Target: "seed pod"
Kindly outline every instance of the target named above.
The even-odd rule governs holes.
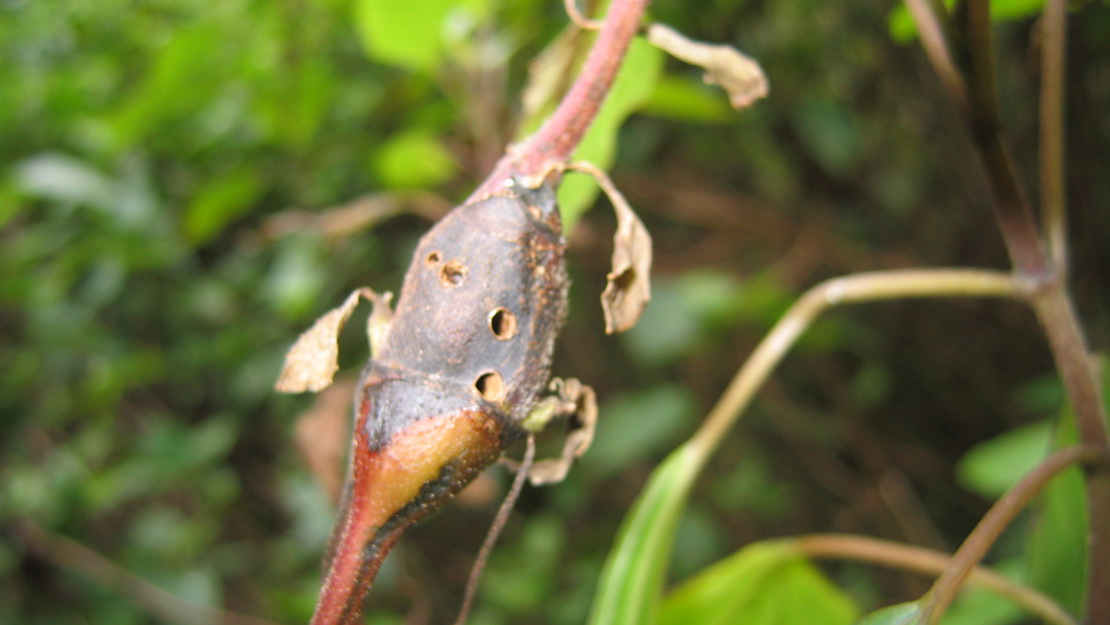
[[[327,574],[312,624],[347,624],[356,622],[363,596],[390,547],[407,527],[436,509],[499,456],[503,447],[524,433],[520,425],[548,384],[553,345],[565,313],[567,290],[563,238],[553,189],[547,184],[532,190],[514,182],[500,193],[456,208],[421,239],[409,269],[388,331],[375,333],[380,339],[356,389],[354,439],[346,488],[325,565]]]

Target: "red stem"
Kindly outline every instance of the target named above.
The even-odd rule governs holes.
[[[638,31],[641,19],[649,0],[612,0],[604,24],[578,77],[551,116],[535,133],[510,150],[497,164],[489,177],[477,188],[468,202],[495,192],[512,175],[536,176],[547,174],[554,167],[567,162],[593,122],[611,88],[632,39]]]
[[[1062,94],[1064,67],[1062,60],[1064,31],[1062,2],[1050,3],[1045,29],[1046,47],[1057,47],[1045,64],[1047,109],[1041,113],[1047,122],[1044,159],[1060,161],[1046,163],[1045,215],[1054,259],[1046,254],[1002,135],[994,77],[989,0],[969,0],[967,7],[967,45],[970,58],[967,83],[961,79],[949,92],[963,113],[989,183],[997,220],[1016,271],[1033,286],[1028,299],[1043,328],[1074,412],[1081,441],[1103,450],[1110,449],[1105,413],[1105,405],[1084,333],[1066,287],[1066,266],[1066,253],[1063,228]],[[1110,463],[1104,461],[1088,468],[1085,482],[1090,526],[1087,621],[1093,624],[1110,623]],[[942,56],[930,50],[930,59],[943,76],[946,72]],[[921,24],[936,18],[927,10],[912,13]]]

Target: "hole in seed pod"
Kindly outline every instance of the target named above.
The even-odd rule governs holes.
[[[440,278],[444,285],[451,287],[459,286],[462,282],[467,270],[464,264],[457,261],[453,260],[444,264],[440,271]]]
[[[441,259],[440,252],[436,251],[431,251],[427,256],[425,260],[428,266],[433,266],[439,263]]]
[[[502,376],[496,372],[487,372],[480,375],[475,382],[474,387],[482,397],[489,401],[499,401],[504,398],[505,390],[505,386]]]
[[[516,335],[518,327],[516,316],[510,311],[504,308],[497,308],[489,315],[489,327],[494,336],[499,340],[505,341],[510,339]]]

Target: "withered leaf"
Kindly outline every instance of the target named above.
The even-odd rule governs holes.
[[[769,93],[769,83],[759,63],[730,46],[721,44],[708,44],[692,40],[664,25],[656,23],[647,28],[647,40],[680,60],[706,69],[705,82],[719,84],[728,94],[731,105],[736,109],[748,108]]]
[[[338,335],[356,307],[360,297],[376,300],[376,294],[367,287],[352,292],[340,306],[323,315],[306,331],[302,334],[286,354],[284,365],[274,389],[285,393],[295,393],[307,391],[319,391],[330,385],[338,367]]]
[[[601,296],[606,326],[606,333],[623,332],[635,325],[650,299],[650,272],[652,261],[652,241],[648,231],[618,191],[613,201],[618,220],[618,226],[614,236],[614,248],[612,256],[612,268],[607,277],[607,285]]]
[[[563,394],[570,399],[574,417],[560,457],[535,462],[528,472],[530,482],[535,486],[563,482],[574,461],[585,453],[590,446],[595,434],[598,410],[595,391],[589,386],[583,385],[578,379],[569,379],[565,381],[553,380],[553,386],[563,384]]]
[[[572,170],[590,174],[610,199],[617,217],[618,224],[614,237],[611,272],[607,275],[607,285],[601,297],[607,333],[621,332],[629,329],[635,325],[650,299],[650,273],[652,261],[652,241],[649,233],[629,204],[605,172],[588,163],[574,163],[567,167]]]

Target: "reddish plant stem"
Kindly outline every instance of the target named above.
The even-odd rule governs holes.
[[[1040,105],[1040,176],[1042,225],[1046,233],[1050,256],[1059,273],[1067,275],[1067,234],[1065,178],[1064,121],[1064,81],[1066,67],[1067,0],[1051,0],[1046,3],[1042,22],[1042,79]]]
[[[949,570],[952,559],[950,555],[929,549],[869,537],[846,534],[812,534],[786,540],[797,546],[802,553],[812,558],[831,558],[855,560],[938,576]],[[967,580],[1007,598],[1042,618],[1045,622],[1060,625],[1076,625],[1076,620],[1050,597],[1034,589],[1024,586],[982,566],[975,566],[969,572]]]
[[[922,611],[921,622],[931,625],[939,622],[940,618],[955,597],[967,577],[984,556],[1002,532],[1034,497],[1041,492],[1050,480],[1065,469],[1075,464],[1099,460],[1105,462],[1105,451],[1097,446],[1078,445],[1058,450],[1026,475],[993,505],[960,547],[945,570],[932,587]]]
[[[1110,445],[1105,418],[1105,406],[1084,335],[1066,288],[1063,268],[1054,266],[1044,251],[1002,137],[1000,115],[995,88],[989,1],[973,0],[968,5],[970,53],[971,110],[969,117],[973,138],[978,148],[991,186],[997,218],[1015,268],[1036,283],[1043,281],[1043,288],[1033,290],[1030,303],[1045,332],[1058,370],[1073,408],[1080,439],[1105,451]],[[1110,468],[1105,461],[1090,470],[1085,481],[1090,532],[1088,556],[1087,623],[1110,623]],[[1065,69],[1061,65],[1044,69],[1049,73]],[[1055,252],[1062,257],[1067,256],[1064,249]],[[1048,41],[1049,46],[1063,43]]]
[[[275,622],[186,600],[123,568],[102,554],[70,538],[51,532],[28,519],[16,519],[14,527],[25,548],[49,564],[77,574],[91,582],[132,602],[159,622],[181,625],[278,625]]]
[[[513,174],[528,176],[546,175],[555,167],[567,162],[591,125],[609,92],[633,37],[638,32],[641,19],[649,0],[612,0],[604,24],[578,77],[554,112],[536,132],[518,145],[510,147],[507,154],[498,162],[490,176],[475,190],[468,202],[493,193]]]
[[[1048,280],[1049,269],[1026,196],[1018,180],[1010,153],[1001,131],[1001,122],[994,77],[994,65],[989,2],[973,1],[968,4],[970,62],[969,109],[967,117],[969,132],[987,176],[997,219],[1012,262],[1022,274],[1034,280]]]
[[[1044,329],[1074,412],[1080,440],[1106,452],[1110,447],[1105,418],[1105,406],[1100,387],[1077,315],[1065,290],[1061,274],[1056,274],[1060,277],[1041,291],[1033,294],[1032,306]],[[1101,462],[1090,465],[1085,476],[1089,532],[1086,622],[1092,625],[1110,623],[1110,462],[1104,456]]]
[[[967,82],[959,81],[963,88],[947,89],[963,114],[990,187],[996,216],[1014,267],[1030,285],[1028,300],[1045,332],[1055,362],[1073,409],[1082,443],[1104,450],[1110,449],[1104,401],[1087,344],[1065,283],[1066,242],[1062,234],[1063,196],[1062,191],[1062,142],[1053,133],[1062,133],[1062,111],[1057,94],[1051,93],[1041,119],[1050,119],[1052,127],[1046,129],[1049,143],[1041,148],[1043,159],[1057,159],[1055,163],[1041,163],[1046,176],[1060,185],[1060,189],[1047,189],[1045,209],[1052,246],[1052,259],[1046,254],[1003,138],[995,84],[989,1],[970,0],[967,5],[969,67]],[[1090,535],[1087,605],[1087,623],[1110,623],[1110,464],[1104,459],[1090,467],[1085,479]],[[1045,31],[1045,46],[1059,48],[1060,60],[1045,61],[1046,91],[1062,90],[1064,66],[1062,56],[1064,29],[1055,22],[1064,16],[1051,15]],[[920,10],[913,14],[920,26],[937,17]],[[930,59],[943,76],[945,68],[931,53]],[[1060,6],[1048,9],[1058,14]],[[961,91],[968,95],[962,101]]]

